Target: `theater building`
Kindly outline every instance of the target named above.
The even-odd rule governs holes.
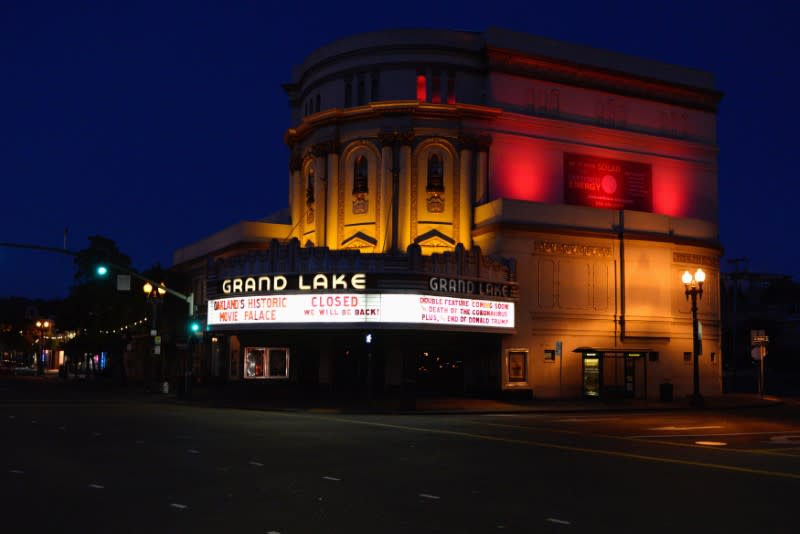
[[[709,73],[491,27],[488,31],[390,30],[352,36],[318,49],[294,69],[285,89],[293,113],[284,138],[290,150],[288,210],[259,221],[242,222],[174,252],[175,268],[189,274],[206,327],[202,349],[196,353],[195,374],[259,388],[290,391],[325,390],[373,395],[438,393],[562,398],[622,396],[657,399],[668,383],[677,399],[693,393],[693,351],[697,346],[700,388],[705,396],[721,392],[716,109],[721,98]],[[691,307],[680,274],[700,268],[707,274],[697,309],[702,340],[694,343]],[[267,183],[246,185],[247,191],[268,190]]]

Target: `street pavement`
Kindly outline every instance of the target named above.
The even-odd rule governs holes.
[[[190,398],[148,391],[140,384],[124,386],[102,379],[72,382],[49,376],[0,379],[0,463],[0,494],[5,512],[2,532],[49,533],[79,531],[85,533],[235,532],[306,533],[398,533],[482,534],[488,532],[698,532],[787,533],[796,531],[795,502],[800,480],[800,437],[795,399],[762,399],[751,394],[706,398],[707,410],[693,410],[683,398],[670,402],[569,400],[508,402],[450,397],[420,397],[411,409],[384,402],[362,403],[330,399],[269,399],[198,385]]]
[[[380,396],[370,399],[363,395],[357,398],[323,394],[312,392],[305,395],[275,395],[263,390],[226,385],[192,384],[189,396],[175,391],[174,387],[166,393],[156,386],[146,388],[142,383],[130,383],[123,386],[119,381],[104,377],[85,380],[64,380],[51,371],[42,377],[15,377],[21,381],[43,381],[53,386],[50,390],[68,394],[74,389],[76,393],[95,391],[104,395],[122,397],[136,397],[154,402],[160,402],[262,410],[303,411],[322,413],[410,413],[445,414],[520,413],[649,411],[698,410],[689,403],[689,398],[675,398],[671,401],[635,399],[600,399],[590,398],[555,400],[532,399],[528,400],[512,400],[445,395],[419,395],[412,397]],[[704,397],[704,410],[726,410],[778,406],[787,402],[784,397],[751,393],[731,393]]]

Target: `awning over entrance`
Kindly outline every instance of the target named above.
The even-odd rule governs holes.
[[[652,349],[646,348],[624,348],[620,347],[610,348],[586,347],[577,347],[571,352],[584,354],[589,353],[595,353],[599,356],[602,356],[606,354],[616,354],[623,355],[627,357],[643,357],[652,352]]]

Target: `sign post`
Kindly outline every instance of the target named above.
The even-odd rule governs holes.
[[[764,395],[764,361],[767,354],[766,345],[768,343],[769,339],[764,330],[751,330],[751,357],[755,360],[759,361],[760,372],[759,375],[758,388],[759,394],[762,398]]]
[[[562,386],[563,382],[562,378],[563,374],[563,342],[560,340],[556,341],[555,348],[555,356],[559,358],[559,400],[563,399],[562,394]]]

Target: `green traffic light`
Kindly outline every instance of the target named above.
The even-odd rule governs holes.
[[[199,332],[201,328],[199,322],[193,321],[195,322],[190,323],[190,329],[192,333],[197,333]]]
[[[95,270],[96,274],[100,277],[105,277],[108,273],[108,268],[104,265],[98,265]]]

